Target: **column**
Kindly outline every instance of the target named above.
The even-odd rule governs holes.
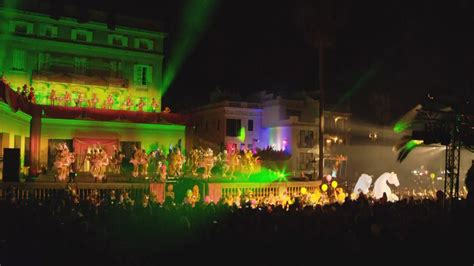
[[[40,152],[41,130],[41,121],[42,111],[41,107],[35,105],[31,108],[33,109],[31,114],[32,118],[30,124],[30,167],[29,172],[30,176],[37,176],[39,172],[40,168]]]

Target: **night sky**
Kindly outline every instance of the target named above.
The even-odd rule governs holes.
[[[474,3],[468,0],[458,1],[385,1],[365,0],[359,1],[335,0],[336,5],[334,16],[338,22],[338,27],[333,30],[334,40],[326,55],[326,78],[327,102],[350,107],[355,118],[381,124],[387,124],[392,122],[424,99],[428,92],[437,95],[444,93],[464,97],[473,90],[474,51]],[[170,106],[173,111],[181,111],[209,102],[209,93],[218,88],[238,93],[245,101],[256,90],[265,90],[283,94],[300,90],[313,90],[318,88],[318,51],[308,40],[308,36],[302,28],[300,22],[302,7],[309,1],[235,1],[219,1],[200,40],[190,52],[172,85],[163,99],[163,106]],[[165,0],[146,1],[135,0],[132,7],[129,2],[118,3],[109,1],[98,4],[92,1],[89,5],[101,9],[114,9],[118,12],[164,21],[168,35],[165,48],[168,59],[175,44],[182,40],[177,29],[184,18],[181,14],[185,1]],[[84,5],[88,1],[80,1]]]

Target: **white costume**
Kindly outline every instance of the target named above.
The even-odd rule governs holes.
[[[367,194],[368,194],[370,186],[371,186],[372,182],[372,176],[371,176],[367,174],[362,174],[359,178],[354,188],[353,193],[358,197],[360,193]]]

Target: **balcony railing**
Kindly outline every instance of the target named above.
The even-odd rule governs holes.
[[[221,183],[221,197],[234,196],[238,194],[239,190],[243,194],[248,190],[252,191],[253,195],[259,198],[267,197],[271,195],[277,196],[286,191],[289,196],[291,194],[296,195],[300,194],[301,188],[306,188],[308,192],[312,193],[318,188],[321,183],[320,181],[306,181],[302,182],[289,182],[267,183]]]
[[[54,197],[67,190],[68,188],[68,184],[65,183],[32,183],[10,182],[0,183],[0,199],[6,199],[9,195],[14,196],[17,201],[30,200],[46,200]],[[113,190],[117,192],[126,191],[128,192],[132,199],[140,198],[143,194],[149,194],[149,184],[143,183],[77,183],[69,185],[75,189],[80,199],[85,199],[94,192],[96,191],[100,197],[108,194]]]

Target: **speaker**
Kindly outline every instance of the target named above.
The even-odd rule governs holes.
[[[20,180],[20,149],[18,148],[4,148],[3,167],[3,181],[6,182],[19,182]]]

